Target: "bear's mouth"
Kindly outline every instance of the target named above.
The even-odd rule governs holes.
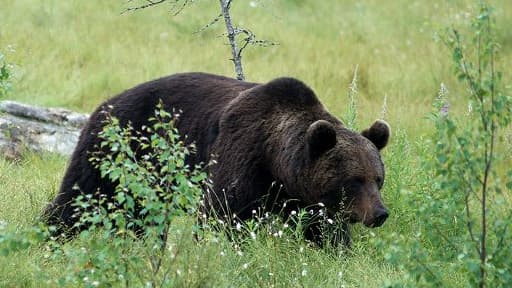
[[[346,218],[350,224],[353,224],[361,222],[365,227],[372,228],[376,228],[382,226],[388,217],[389,216],[387,211],[382,211],[382,213],[380,213],[371,218],[367,217],[361,217],[358,215],[354,213],[349,213]]]
[[[389,214],[387,210],[383,209],[381,210],[379,210],[372,218],[363,220],[363,224],[367,227],[372,228],[376,228],[382,226],[389,216]]]
[[[330,219],[340,218],[346,221],[350,224],[353,224],[361,222],[365,227],[372,228],[376,228],[382,226],[388,218],[389,214],[387,209],[378,209],[378,210],[373,217],[369,217],[366,214],[362,216],[354,211],[337,211],[333,209],[327,208],[328,215]]]
[[[357,223],[362,221],[358,216],[354,214],[350,214],[350,216],[348,218],[350,224],[352,224]]]

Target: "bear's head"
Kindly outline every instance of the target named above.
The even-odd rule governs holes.
[[[318,120],[309,126],[306,133],[306,151],[308,159],[304,175],[308,180],[303,185],[305,192],[301,197],[308,203],[312,204],[322,202],[331,215],[340,213],[350,223],[361,222],[368,227],[377,227],[382,225],[388,217],[388,211],[383,203],[380,191],[383,185],[385,176],[384,166],[381,160],[379,151],[387,145],[390,135],[390,129],[388,124],[382,120],[378,120],[369,128],[365,130],[360,134],[349,130],[341,126],[336,126],[326,120]]]

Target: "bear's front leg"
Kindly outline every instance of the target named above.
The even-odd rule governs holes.
[[[352,243],[350,229],[349,225],[345,222],[332,224],[326,221],[320,220],[309,224],[305,230],[305,239],[314,243],[320,247],[326,247],[328,244],[332,247],[339,247],[340,245],[346,248],[350,248]]]

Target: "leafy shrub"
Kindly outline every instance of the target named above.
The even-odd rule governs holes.
[[[79,225],[101,224],[119,234],[128,233],[139,226],[147,237],[164,236],[168,233],[170,220],[185,215],[195,215],[198,208],[203,189],[208,187],[206,172],[201,172],[200,165],[191,169],[185,162],[185,158],[195,150],[193,145],[186,146],[181,140],[177,130],[174,125],[176,119],[159,104],[155,112],[155,116],[149,119],[151,127],[145,126],[141,127],[141,131],[137,131],[129,124],[125,127],[121,127],[118,119],[108,116],[107,124],[99,135],[102,141],[100,146],[90,159],[101,172],[101,176],[115,183],[115,203],[94,203],[107,201],[104,197],[95,198],[91,195],[83,195],[78,202],[78,209],[96,208],[82,215]]]
[[[137,131],[129,124],[122,128],[119,120],[113,117],[107,117],[107,124],[99,135],[102,141],[97,152],[92,154],[90,160],[101,171],[101,175],[116,184],[114,202],[101,195],[84,195],[77,199],[76,208],[82,212],[78,225],[85,225],[89,228],[81,233],[81,238],[88,238],[97,231],[98,223],[103,227],[99,232],[99,243],[89,243],[98,248],[105,242],[111,243],[107,249],[100,249],[100,253],[90,258],[85,255],[78,255],[77,259],[87,259],[90,267],[80,272],[92,281],[97,281],[102,283],[119,280],[118,276],[113,279],[96,279],[95,275],[123,275],[124,281],[128,281],[131,268],[135,263],[148,263],[147,269],[150,273],[138,276],[153,284],[170,281],[168,274],[160,271],[168,243],[168,238],[171,222],[182,216],[197,214],[203,189],[208,187],[206,173],[198,166],[191,169],[185,162],[185,158],[194,151],[193,145],[184,145],[174,125],[176,118],[159,104],[154,116],[149,119],[150,126],[141,126],[141,131]],[[145,247],[143,256],[128,252],[132,247],[141,245]],[[120,260],[108,263],[101,259],[111,258]],[[143,244],[133,244],[140,237],[144,238]]]
[[[498,44],[494,41],[492,11],[485,3],[481,3],[478,14],[471,26],[474,35],[470,46],[457,29],[448,29],[442,36],[443,41],[452,52],[456,76],[468,88],[468,110],[465,116],[454,117],[450,109],[447,88],[442,84],[430,118],[435,127],[429,147],[423,155],[423,171],[418,172],[425,181],[419,185],[421,190],[411,196],[410,206],[414,207],[418,222],[414,238],[400,236],[393,239],[386,257],[393,263],[406,269],[414,286],[421,285],[446,285],[444,280],[452,275],[465,275],[465,285],[474,286],[510,287],[512,283],[512,268],[506,255],[512,255],[512,248],[506,244],[512,242],[510,199],[508,193],[512,187],[510,180],[512,170],[504,164],[508,156],[500,147],[505,141],[505,133],[512,120],[512,98],[502,90],[501,73],[496,70]]]
[[[0,97],[2,97],[12,90],[12,64],[11,64],[5,59],[5,55],[1,52],[0,53]]]

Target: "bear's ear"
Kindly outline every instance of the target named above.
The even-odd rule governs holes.
[[[306,138],[308,146],[308,152],[313,159],[319,156],[332,148],[336,145],[336,131],[333,125],[327,121],[323,120],[318,120],[309,126],[306,133]]]
[[[375,145],[378,150],[380,150],[386,146],[388,142],[390,137],[391,131],[390,127],[388,123],[382,120],[376,120],[372,126],[368,129],[364,130],[361,134],[368,139]]]

